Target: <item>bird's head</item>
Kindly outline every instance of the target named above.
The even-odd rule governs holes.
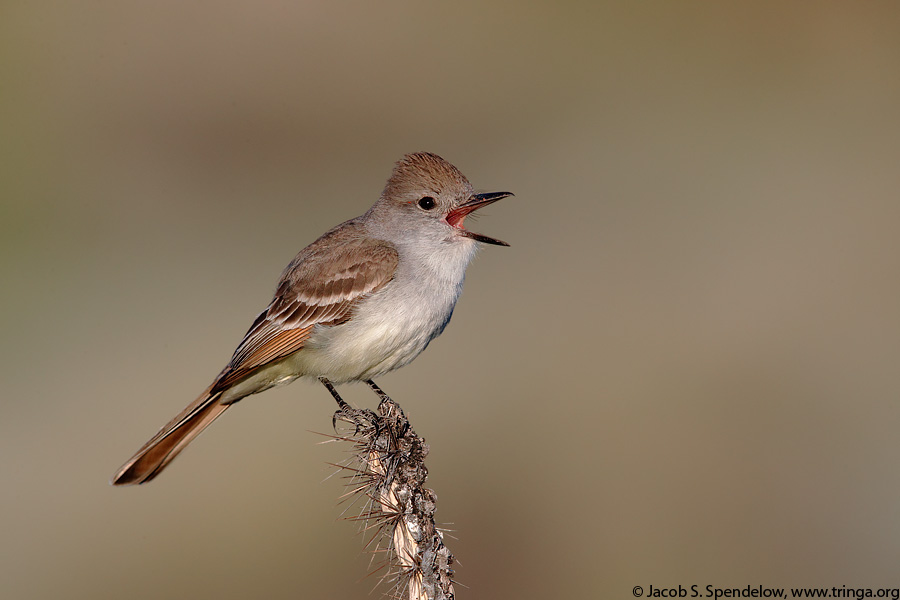
[[[383,191],[380,199],[373,208],[382,219],[389,219],[396,227],[426,227],[431,231],[445,232],[448,240],[462,239],[503,246],[509,246],[506,242],[465,229],[463,225],[466,216],[480,208],[512,195],[508,192],[477,193],[463,174],[454,166],[435,154],[421,152],[404,156],[396,165]]]

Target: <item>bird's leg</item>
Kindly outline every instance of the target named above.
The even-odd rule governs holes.
[[[385,392],[372,380],[366,380],[366,384],[370,386],[374,392],[378,395],[381,401],[392,401]]]
[[[340,408],[333,414],[332,424],[336,431],[336,424],[339,419],[346,422],[355,424],[356,430],[354,435],[358,435],[363,422],[359,419],[365,411],[356,410],[343,400],[332,383],[326,377],[318,377],[319,381],[326,387],[337,403]]]
[[[399,432],[401,437],[405,434],[409,427],[408,421],[401,407],[397,404],[372,380],[366,380],[366,382],[374,392],[378,395],[381,400],[378,409],[382,417],[393,419],[393,430]]]
[[[326,387],[333,397],[341,409],[350,409],[349,405],[345,402],[339,394],[334,386],[327,378],[323,377],[318,377],[319,381]]]

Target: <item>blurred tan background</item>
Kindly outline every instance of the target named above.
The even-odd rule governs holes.
[[[141,488],[112,489],[107,479],[131,453],[210,382],[272,292],[277,276],[297,251],[331,226],[366,210],[402,153],[428,149],[452,161],[482,190],[510,189],[518,196],[490,208],[472,228],[511,242],[511,249],[486,247],[473,264],[451,327],[412,365],[380,380],[433,448],[428,460],[440,520],[451,524],[461,598],[630,598],[632,586],[900,586],[900,307],[900,11],[895,3],[424,3],[6,2],[0,10],[0,186],[0,260],[3,282],[0,430],[0,596],[7,598],[367,598],[374,583],[355,525],[340,520],[340,483],[326,464],[346,455],[313,432],[329,432],[334,404],[321,386],[300,383],[250,399],[218,422],[158,480]],[[361,387],[343,388],[353,403],[375,406],[374,397]]]

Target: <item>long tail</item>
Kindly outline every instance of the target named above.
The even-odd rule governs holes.
[[[130,485],[144,483],[153,479],[199,434],[231,405],[219,402],[221,391],[211,394],[208,389],[164,427],[126,462],[113,477],[111,481],[112,485]]]

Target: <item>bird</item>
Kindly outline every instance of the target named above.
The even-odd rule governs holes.
[[[332,228],[298,253],[282,272],[271,302],[255,319],[227,364],[209,386],[189,405],[136,452],[115,474],[110,483],[119,486],[147,483],[156,477],[185,447],[226,410],[245,397],[303,378],[320,380],[340,403],[334,384],[363,381],[383,396],[373,379],[410,363],[446,328],[462,290],[465,273],[480,244],[508,246],[506,242],[468,230],[463,225],[468,214],[513,194],[509,192],[476,193],[469,181],[455,166],[433,153],[421,152],[404,155],[396,164],[380,196],[366,213]]]

